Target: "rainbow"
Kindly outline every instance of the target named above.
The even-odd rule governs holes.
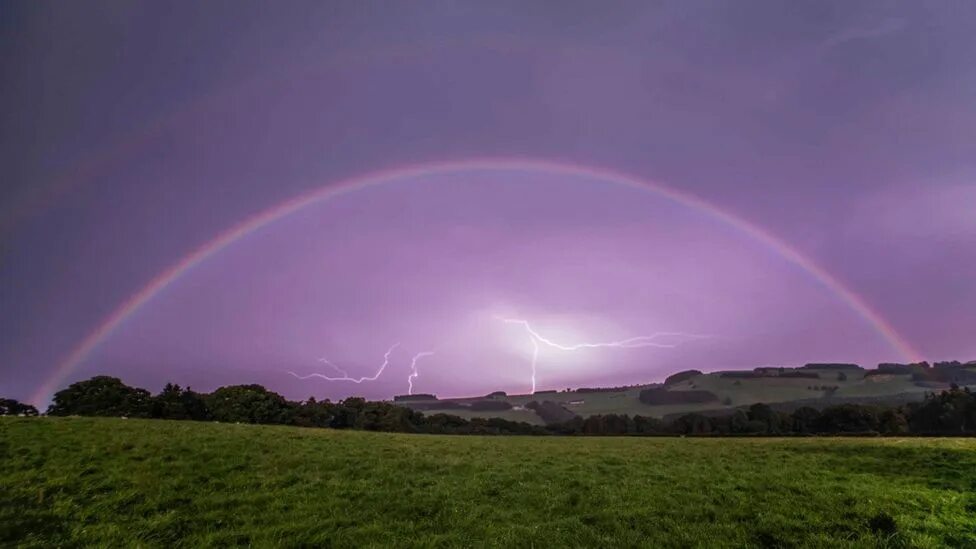
[[[884,339],[904,360],[919,361],[921,356],[891,325],[864,300],[823,268],[779,238],[750,222],[694,196],[660,184],[608,169],[545,160],[513,158],[486,158],[421,164],[378,171],[308,191],[245,219],[202,245],[156,276],[122,303],[74,348],[57,366],[53,373],[40,384],[30,401],[37,403],[46,402],[59,384],[122,324],[163,290],[198,264],[230,245],[252,233],[310,205],[367,188],[406,179],[457,172],[524,171],[571,177],[585,177],[649,191],[682,205],[702,212],[734,228],[771,249],[783,258],[806,272],[841,299]]]

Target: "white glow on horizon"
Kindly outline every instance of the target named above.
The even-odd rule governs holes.
[[[658,332],[645,336],[637,336],[616,341],[602,342],[586,342],[571,344],[560,343],[539,333],[525,319],[508,318],[496,315],[495,318],[505,323],[521,326],[529,336],[533,346],[531,362],[531,385],[533,394],[537,387],[537,367],[540,348],[540,344],[559,351],[571,352],[584,349],[615,348],[629,349],[646,347],[667,348],[673,348],[687,341],[706,338],[710,336],[680,332]],[[659,342],[660,338],[678,338],[671,342]]]

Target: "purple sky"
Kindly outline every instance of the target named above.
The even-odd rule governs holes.
[[[75,348],[129,297],[187,254],[244,219],[313,189],[372,172],[428,162],[512,156],[610,169],[669,185],[763,228],[814,261],[860,296],[926,358],[976,360],[976,4],[969,2],[675,2],[671,3],[367,2],[48,3],[9,2],[0,13],[0,167],[0,395],[29,399]],[[903,358],[835,293],[769,247],[707,214],[647,192],[591,177],[511,170],[403,178],[309,206],[234,243],[189,270],[124,322],[59,384],[105,372],[156,391],[169,380],[208,390],[227,383],[259,382],[292,398],[359,395],[378,398],[406,392],[410,358],[419,351],[437,350],[422,360],[414,390],[445,395],[528,391],[532,341],[522,328],[497,320],[498,315],[527,319],[542,334],[567,345],[676,331],[710,335],[672,348],[542,350],[537,364],[539,389],[646,382],[683,368],[716,369],[843,360],[866,364]],[[316,359],[325,357],[356,377],[374,375],[388,347],[400,343],[379,379],[361,384],[296,379],[286,372],[336,374]]]

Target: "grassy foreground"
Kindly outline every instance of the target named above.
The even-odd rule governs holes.
[[[746,439],[421,436],[282,427],[143,420],[72,418],[0,419],[0,546],[222,546],[497,546],[512,547],[605,546],[809,546],[976,547],[976,439]]]

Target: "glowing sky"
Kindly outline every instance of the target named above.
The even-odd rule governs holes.
[[[837,278],[926,358],[976,360],[976,5],[969,3],[815,2],[555,4],[435,2],[423,4],[214,2],[198,5],[27,2],[8,5],[0,19],[0,167],[0,396],[30,399],[75,350],[132,296],[188,254],[243,221],[314,189],[401,166],[481,158],[515,157],[618,171],[692,195],[767,232]],[[407,176],[310,204],[231,243],[176,278],[83,356],[60,384],[104,372],[157,391],[168,380],[202,389],[257,381],[292,398],[359,395],[379,398],[407,392],[412,357],[423,351],[413,391],[451,395],[528,390],[533,344],[526,331],[497,317],[527,319],[538,332],[567,345],[677,331],[710,336],[667,348],[538,349],[538,388],[651,382],[683,367],[709,370],[834,360],[874,362],[905,358],[837,293],[769,246],[703,210],[593,175],[512,169],[460,170]],[[288,374],[373,377],[396,342],[382,376],[360,384]]]

